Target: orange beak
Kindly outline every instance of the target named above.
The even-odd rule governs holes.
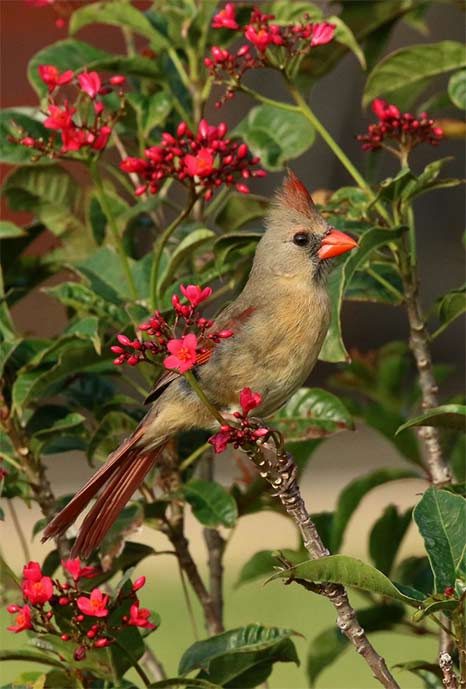
[[[351,250],[358,246],[357,242],[350,236],[336,229],[332,229],[329,233],[325,235],[322,241],[320,249],[318,251],[318,257],[323,260],[332,258]]]

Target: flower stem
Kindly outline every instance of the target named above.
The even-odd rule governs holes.
[[[101,176],[96,161],[92,161],[90,165],[90,172],[95,185],[99,202],[107,219],[117,253],[119,257],[122,268],[125,275],[131,297],[135,301],[138,297],[137,292],[130,266],[129,261],[123,246],[118,228],[109,202],[106,194]]]
[[[156,309],[159,301],[158,278],[159,280],[160,264],[164,249],[171,235],[184,219],[188,217],[195,203],[196,199],[195,195],[193,194],[188,204],[164,231],[157,240],[154,245],[154,260],[152,266],[150,280],[150,295],[151,305],[154,310]]]
[[[182,472],[187,468],[207,450],[212,446],[207,442],[197,448],[181,463],[179,467],[179,471]]]
[[[211,413],[214,418],[221,424],[219,425],[225,425],[225,420],[220,413],[216,408],[208,399],[195,377],[191,371],[187,371],[184,375],[187,381],[191,387]]]
[[[150,679],[143,669],[139,664],[136,659],[133,658],[126,648],[115,639],[115,644],[126,656],[137,673],[143,682],[148,689],[151,685],[151,681]]]

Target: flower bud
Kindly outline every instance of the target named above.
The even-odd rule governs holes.
[[[83,646],[79,646],[74,652],[73,656],[74,660],[79,661],[85,659],[86,655],[86,648]]]
[[[94,642],[94,647],[97,648],[103,648],[109,646],[111,642],[110,641],[110,640],[106,638],[102,638],[97,640]]]
[[[145,576],[141,576],[133,583],[132,590],[135,592],[139,590],[145,585],[146,581],[146,580]]]

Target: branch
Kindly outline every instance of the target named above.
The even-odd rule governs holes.
[[[442,682],[446,689],[457,689],[458,687],[457,678],[453,668],[453,663],[452,658],[450,654],[446,652],[441,653],[439,660],[439,665],[442,672],[443,676]]]
[[[223,594],[223,576],[224,572],[223,559],[226,546],[226,542],[217,529],[211,528],[203,528],[203,535],[207,550],[208,555],[209,585],[210,593],[218,620],[223,627],[223,609],[224,605]],[[215,466],[211,454],[201,465],[201,479],[209,481],[213,481],[215,477],[214,472]]]
[[[433,372],[431,355],[429,345],[429,339],[419,299],[417,268],[408,260],[409,252],[406,238],[403,238],[400,256],[400,269],[405,296],[405,301],[410,331],[409,345],[417,366],[419,385],[421,390],[422,406],[425,411],[438,406],[438,387]],[[418,435],[423,443],[426,451],[426,460],[430,476],[433,484],[439,486],[451,483],[452,478],[449,468],[444,459],[440,439],[440,433],[436,427],[419,427]]]
[[[268,444],[264,444],[260,447],[248,448],[247,453],[258,467],[262,477],[271,485],[287,512],[292,518],[300,529],[306,549],[313,559],[329,556],[329,551],[324,545],[312,520],[306,508],[296,479],[297,468],[291,455]],[[377,653],[358,622],[356,614],[349,601],[344,587],[338,584],[328,583],[321,587],[321,593],[327,597],[334,606],[337,612],[337,624],[339,628],[353,645],[355,649],[365,660],[371,669],[375,678],[387,689],[399,689],[399,686],[387,667],[384,658]]]

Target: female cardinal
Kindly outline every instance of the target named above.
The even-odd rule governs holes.
[[[231,329],[235,336],[219,342],[206,362],[194,369],[195,376],[210,401],[221,411],[237,404],[240,392],[246,385],[261,394],[262,402],[255,413],[260,416],[269,415],[282,406],[304,382],[315,365],[329,325],[330,305],[326,287],[327,261],[332,258],[358,246],[351,237],[330,227],[316,209],[309,192],[291,171],[276,195],[267,219],[267,229],[257,247],[249,279],[239,297],[221,312],[216,321],[216,330]],[[43,540],[62,534],[100,491],[95,503],[83,522],[73,548],[72,555],[88,556],[98,546],[124,506],[156,462],[169,438],[177,432],[195,427],[211,427],[213,419],[207,408],[178,373],[169,371],[159,379],[147,400],[152,406],[131,437],[125,440],[66,506],[46,527]]]

